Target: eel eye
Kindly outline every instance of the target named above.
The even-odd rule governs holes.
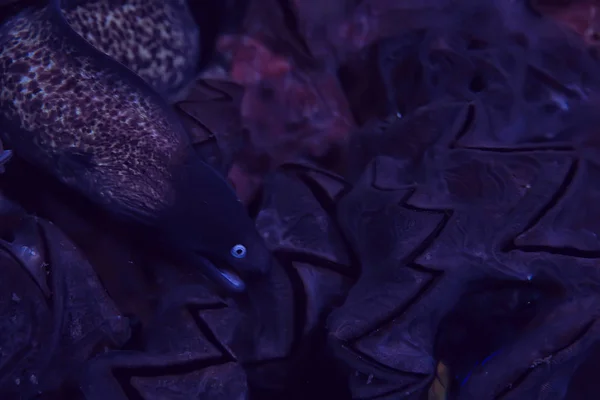
[[[231,255],[236,258],[240,259],[245,257],[247,252],[247,251],[246,247],[241,244],[237,244],[231,248]]]

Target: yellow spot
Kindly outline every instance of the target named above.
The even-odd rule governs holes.
[[[450,383],[450,373],[448,367],[444,363],[440,361],[437,366],[436,375],[429,389],[428,396],[428,400],[443,400],[447,399]]]

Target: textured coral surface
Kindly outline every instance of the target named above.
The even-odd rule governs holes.
[[[200,67],[185,86],[177,73],[178,98],[164,97],[191,138],[190,146],[232,184],[274,259],[270,273],[247,283],[247,292],[231,296],[207,280],[197,268],[168,261],[133,227],[124,225],[22,159],[6,142],[0,151],[0,399],[172,400],[317,399],[398,400],[595,399],[599,391],[600,318],[600,61],[598,57],[600,3],[590,0],[293,0],[211,1],[189,0],[189,12],[199,31],[200,55],[189,63]],[[0,1],[5,22],[27,6],[40,7],[44,1]],[[132,24],[113,26],[131,42],[143,56],[150,29],[139,42]],[[86,19],[80,15],[78,31],[86,32]],[[95,9],[111,9],[113,1],[105,1]],[[135,72],[139,56],[128,67]],[[175,65],[156,59],[156,65]]]

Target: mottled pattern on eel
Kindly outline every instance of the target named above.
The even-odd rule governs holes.
[[[0,120],[4,123],[9,143],[23,157],[50,170],[60,169],[59,178],[71,186],[86,185],[80,189],[96,197],[100,202],[149,215],[164,208],[172,198],[170,165],[180,159],[188,147],[186,135],[170,119],[163,109],[164,105],[141,88],[131,84],[129,76],[123,76],[120,70],[98,68],[96,58],[73,46],[71,37],[51,22],[48,9],[25,11],[4,24],[0,30]]]
[[[169,98],[191,81],[196,74],[199,54],[199,30],[191,16],[185,0],[128,0],[114,1],[110,0],[74,1],[60,1],[65,18],[74,30],[95,47],[134,71],[160,93]]]

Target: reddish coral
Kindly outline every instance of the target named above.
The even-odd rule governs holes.
[[[231,62],[230,79],[245,87],[241,108],[242,122],[248,133],[248,145],[241,154],[229,177],[236,187],[242,199],[248,201],[252,196],[260,180],[254,175],[261,175],[287,162],[297,161],[307,157],[318,158],[327,154],[332,147],[343,144],[354,124],[346,100],[335,75],[317,69],[309,70],[298,67],[292,58],[276,54],[259,41],[249,36],[227,36],[220,39],[219,50],[228,56]]]
[[[552,18],[581,35],[588,44],[596,46],[600,43],[600,2],[593,0],[578,0],[566,2],[560,2],[543,0],[533,1],[533,5],[540,13]]]

